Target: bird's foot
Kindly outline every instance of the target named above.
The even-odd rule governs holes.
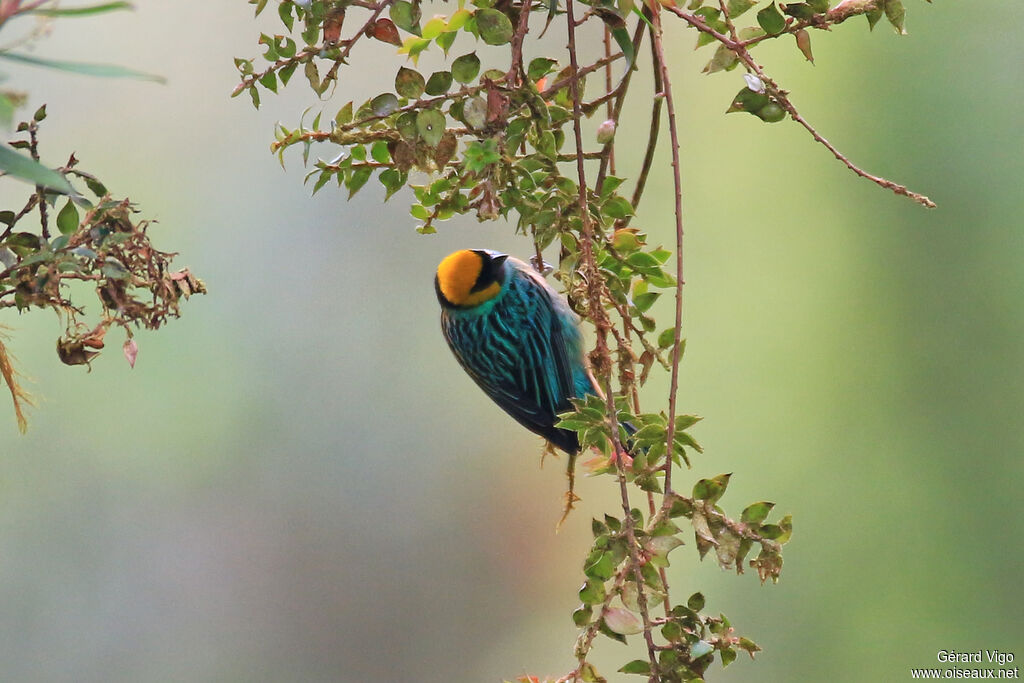
[[[545,459],[549,455],[557,459],[559,456],[558,452],[553,444],[549,441],[545,440],[544,443],[544,448],[541,454],[540,465],[541,469],[543,468]]]
[[[575,507],[575,503],[582,499],[574,493],[575,475],[575,463],[577,454],[570,454],[567,466],[566,473],[568,484],[568,488],[564,496],[565,500],[562,516],[556,525],[556,533]]]

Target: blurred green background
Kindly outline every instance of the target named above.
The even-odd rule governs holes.
[[[495,681],[525,673],[561,675],[573,667],[571,619],[592,517],[617,507],[607,479],[581,481],[582,506],[556,535],[564,482],[560,462],[538,468],[539,442],[489,403],[453,361],[440,335],[431,281],[437,261],[455,248],[486,246],[526,255],[530,248],[504,224],[454,220],[431,238],[415,235],[405,193],[381,207],[382,188],[373,180],[352,203],[328,187],[311,200],[297,156],[284,172],[267,150],[276,119],[291,125],[308,105],[328,111],[388,89],[398,61],[386,44],[361,45],[334,98],[319,105],[300,81],[255,112],[245,96],[231,101],[234,56],[256,56],[258,31],[277,31],[273,21],[254,22],[246,2],[140,2],[137,12],[58,22],[37,53],[51,57],[123,64],[167,76],[168,85],[93,79],[4,64],[9,86],[31,91],[30,108],[48,103],[42,156],[56,166],[72,151],[113,190],[141,204],[158,247],[175,249],[211,289],[162,332],[140,334],[138,366],[130,371],[113,338],[90,372],[60,365],[53,346],[61,328],[51,313],[0,316],[15,332],[10,346],[41,402],[21,437],[5,398],[0,405],[0,674],[4,681]],[[670,43],[683,133],[687,275],[681,409],[706,416],[695,432],[708,451],[682,480],[734,471],[726,509],[769,498],[796,518],[781,583],[768,587],[697,562],[692,544],[674,552],[670,581],[679,600],[698,589],[766,652],[709,674],[711,681],[896,681],[909,679],[909,667],[937,666],[937,650],[999,649],[1024,657],[1022,453],[1024,449],[1024,233],[1021,229],[1024,165],[1024,10],[1010,0],[970,8],[909,1],[906,38],[858,19],[812,39],[816,66],[806,63],[789,40],[757,50],[809,121],[861,166],[930,195],[940,207],[929,212],[851,175],[792,121],[775,125],[723,112],[742,83],[739,72],[704,77],[698,71],[711,53],[692,51],[694,34],[673,23]],[[620,175],[634,174],[647,126],[646,73],[619,127]],[[636,225],[671,243],[671,177],[661,162]],[[608,675],[640,651],[604,640],[594,661]],[[662,408],[667,382],[657,376],[645,392],[647,409]],[[4,202],[26,189],[4,182]],[[461,35],[452,55],[474,49]]]

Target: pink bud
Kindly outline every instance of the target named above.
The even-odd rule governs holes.
[[[126,340],[123,346],[123,353],[129,363],[130,367],[134,368],[138,352],[138,348],[137,344],[133,338]]]

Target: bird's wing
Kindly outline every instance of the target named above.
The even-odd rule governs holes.
[[[555,430],[556,414],[570,407],[568,399],[575,395],[572,363],[563,330],[563,323],[555,311],[547,288],[531,281],[519,280],[514,282],[515,291],[509,291],[490,314],[473,319],[447,320],[443,326],[445,337],[463,368],[500,407],[529,429],[558,443],[562,430]]]

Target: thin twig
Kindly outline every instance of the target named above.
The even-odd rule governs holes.
[[[675,14],[695,28],[713,37],[736,55],[748,68],[759,77],[775,100],[799,123],[810,133],[814,140],[826,147],[836,158],[855,174],[899,195],[907,197],[928,208],[936,208],[936,203],[926,196],[910,190],[906,187],[882,177],[871,174],[856,165],[818,132],[797,110],[790,101],[785,91],[766,75],[762,67],[752,58],[744,45],[710,27],[701,16],[688,12],[678,6],[666,6],[667,10]]]
[[[612,92],[607,93],[606,97],[615,97],[615,104],[610,109],[609,117],[617,126],[620,118],[626,92],[630,84],[632,75],[635,69],[631,64],[629,69],[623,77],[618,87]],[[606,146],[607,156],[599,166],[597,179],[595,183],[595,190],[600,193],[610,164],[613,164],[614,140]],[[632,40],[634,58],[641,44],[645,25],[643,21],[638,21]],[[606,83],[610,85],[610,79],[606,79]]]
[[[516,87],[519,85],[517,77],[524,74],[522,63],[522,49],[525,36],[529,29],[528,25],[530,10],[531,0],[523,0],[520,9],[520,13],[518,25],[512,40],[511,49],[511,60],[510,67],[505,77],[505,81],[512,87]]]
[[[664,98],[657,95],[662,89],[662,81],[654,44],[652,39],[651,55],[654,66],[653,71],[655,96],[653,101],[648,141],[644,157],[631,200],[632,207],[636,210],[643,194],[648,176],[652,166],[660,132],[661,110]],[[626,216],[622,221],[623,226],[628,225],[632,216]]]
[[[611,64],[610,63],[605,66],[605,71],[606,111],[607,119],[614,120],[614,111],[615,107],[611,100],[614,96],[613,81],[613,73]],[[610,174],[615,175],[615,159],[614,138],[607,143],[608,152],[607,157],[607,166]],[[603,29],[603,46],[606,57],[611,55],[611,35],[609,27],[606,24]],[[599,171],[598,179],[595,185],[596,192],[600,193],[603,179],[602,175]],[[626,76],[627,78],[632,71],[632,66]]]
[[[334,64],[321,82],[324,83],[330,80],[336,80],[339,67],[347,57],[354,45],[360,37],[371,32],[371,28],[379,16],[394,0],[381,0],[376,7],[369,18],[360,29],[346,44],[338,56],[334,58]]]
[[[564,78],[545,88],[540,94],[545,100],[552,98],[558,91],[599,69],[611,62],[618,60],[624,56],[622,52],[618,52],[610,56],[600,59],[588,66],[580,68],[572,74]]]
[[[40,217],[41,227],[41,237],[45,240],[49,240],[48,212],[45,197],[45,188],[38,184],[36,187]],[[28,129],[30,140],[30,144],[29,149],[32,159],[39,163],[37,131],[38,131],[38,123],[35,119],[29,122]]]
[[[672,353],[668,424],[667,425],[667,452],[665,462],[665,475],[664,479],[665,505],[670,505],[672,489],[672,468],[674,452],[674,441],[681,343],[682,315],[682,300],[684,280],[683,263],[683,244],[684,230],[683,226],[681,168],[679,154],[679,139],[669,71],[665,60],[662,39],[662,26],[660,9],[656,6],[653,15],[652,40],[657,67],[662,81],[662,91],[666,104],[670,138],[675,196],[674,214],[675,218],[676,248],[675,319],[674,343]]]

